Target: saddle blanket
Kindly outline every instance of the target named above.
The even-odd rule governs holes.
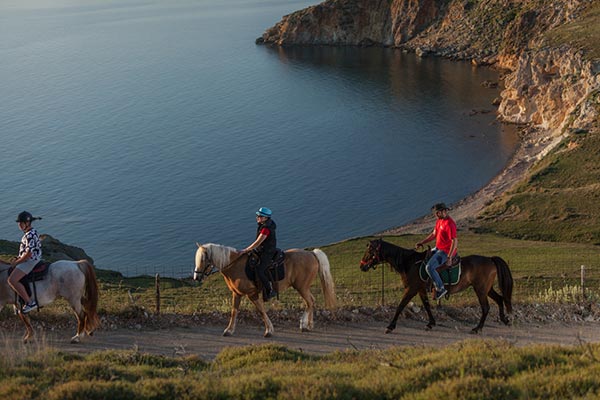
[[[459,262],[458,264],[450,268],[442,270],[438,269],[438,272],[444,284],[453,285],[457,284],[459,282],[461,275],[461,263]],[[420,264],[419,273],[421,280],[425,282],[430,279],[429,275],[427,273],[426,268],[426,263],[424,262]]]

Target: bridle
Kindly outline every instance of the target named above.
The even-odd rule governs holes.
[[[206,262],[204,267],[201,272],[195,266],[194,274],[198,274],[200,277],[197,281],[202,282],[204,278],[206,278],[211,275],[218,272],[222,272],[226,270],[234,264],[240,258],[245,254],[242,254],[234,259],[230,263],[223,267],[219,269],[208,255],[204,247],[203,258],[205,257]]]
[[[206,249],[204,249],[203,254],[203,259],[206,260],[204,268],[203,268],[200,272],[196,266],[194,269],[194,274],[198,274],[201,278],[197,279],[201,283],[204,279],[213,274],[219,272],[219,270],[217,266],[215,266],[211,258],[206,253]]]
[[[360,261],[361,268],[366,265],[368,270],[370,268],[376,269],[376,266],[384,262],[382,254],[382,241],[377,239],[377,246],[375,247],[373,246],[373,242],[369,243],[369,252],[370,258],[367,262],[364,259]]]

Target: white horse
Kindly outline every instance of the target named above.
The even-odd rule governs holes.
[[[273,325],[266,313],[261,294],[255,283],[246,276],[245,267],[249,255],[239,252],[233,248],[211,243],[198,246],[195,258],[194,280],[202,281],[205,277],[217,272],[221,272],[227,285],[232,293],[232,310],[229,324],[223,333],[223,336],[231,336],[235,331],[237,317],[242,296],[246,296],[253,302],[260,314],[265,325],[264,337],[271,337],[274,331]],[[319,249],[309,251],[298,249],[285,250],[285,278],[278,282],[279,293],[291,286],[297,290],[305,301],[306,309],[300,321],[300,330],[309,332],[313,327],[313,313],[315,300],[310,290],[311,285],[318,273],[320,278],[325,300],[326,307],[331,308],[335,307],[335,292],[328,259],[325,253]]]
[[[99,318],[97,314],[98,294],[98,285],[93,265],[86,260],[75,261],[61,260],[50,264],[48,273],[44,279],[36,282],[37,303],[40,307],[50,304],[59,296],[67,300],[75,313],[78,323],[76,335],[71,338],[71,343],[79,343],[82,337],[86,333],[91,336],[93,332],[99,325]],[[7,304],[13,304],[19,316],[26,326],[26,332],[23,339],[26,343],[33,335],[33,329],[28,315],[21,313],[17,306],[15,293],[7,282],[9,265],[0,261],[0,308]]]

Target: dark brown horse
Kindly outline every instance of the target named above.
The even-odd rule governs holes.
[[[489,311],[488,296],[498,304],[500,320],[505,324],[510,323],[504,312],[504,305],[509,314],[512,310],[511,302],[513,283],[513,277],[507,264],[500,256],[488,257],[476,255],[471,255],[461,258],[462,270],[460,279],[456,285],[446,285],[449,294],[456,293],[472,286],[478,298],[482,311],[482,315],[478,325],[472,329],[472,333],[477,333],[481,331]],[[426,252],[420,252],[410,249],[406,249],[379,239],[370,241],[360,264],[361,270],[365,272],[379,264],[386,262],[390,264],[392,269],[400,273],[404,286],[404,293],[401,301],[392,320],[386,329],[385,333],[389,333],[396,328],[398,317],[404,308],[415,295],[419,294],[429,318],[427,328],[431,329],[435,324],[427,294],[430,281],[424,282],[419,275],[419,269],[426,256]],[[497,275],[502,296],[494,290],[493,285]]]

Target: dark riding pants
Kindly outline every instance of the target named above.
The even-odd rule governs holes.
[[[261,282],[264,288],[268,288],[272,286],[268,284],[271,282],[268,276],[266,272],[268,268],[272,261],[275,252],[267,251],[259,254],[260,258],[260,262],[257,266],[256,271]]]

